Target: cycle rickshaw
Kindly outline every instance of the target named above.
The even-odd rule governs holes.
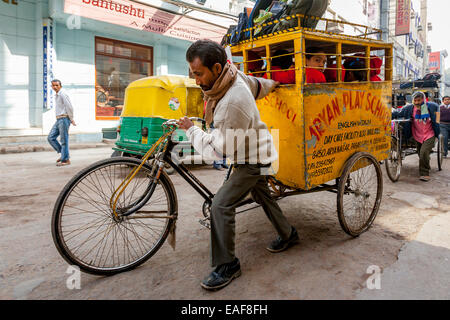
[[[342,229],[352,237],[356,237],[370,228],[379,210],[383,187],[382,174],[379,162],[387,159],[390,148],[390,139],[392,60],[392,44],[370,38],[373,32],[380,33],[367,27],[343,22],[316,18],[326,25],[323,30],[302,28],[300,23],[304,16],[297,15],[287,18],[299,20],[297,26],[270,34],[253,37],[253,28],[241,32],[250,32],[250,38],[234,45],[230,49],[236,61],[248,74],[248,53],[253,50],[265,61],[267,74],[271,77],[271,62],[277,49],[284,47],[294,59],[295,83],[281,86],[257,103],[263,121],[269,126],[280,158],[272,166],[273,174],[266,179],[275,198],[280,199],[290,196],[323,191],[328,191],[337,195],[337,214]],[[204,198],[202,209],[206,222],[214,194],[197,179],[183,163],[179,164],[172,157],[178,143],[170,138],[177,127],[175,119],[162,124],[164,133],[140,161],[134,158],[120,157],[101,160],[82,170],[67,183],[56,201],[52,218],[52,235],[58,251],[68,263],[79,266],[82,271],[94,274],[108,275],[132,269],[146,261],[155,254],[169,236],[173,236],[179,212],[175,187],[163,168],[167,163]],[[310,45],[321,47],[336,65],[337,80],[333,83],[305,84],[305,56]],[[356,54],[365,61],[365,71],[369,80],[370,68],[370,56],[375,53],[384,55],[384,81],[378,82],[363,81],[350,83],[341,81],[343,60]],[[337,23],[365,30],[362,35],[354,36],[330,33],[326,26]],[[256,202],[248,197],[236,205],[237,209]]]
[[[392,182],[397,182],[400,178],[403,160],[408,156],[417,154],[417,148],[412,139],[406,140],[403,134],[403,128],[405,124],[411,121],[410,119],[393,119],[391,127],[391,149],[388,157],[385,162],[386,173]],[[394,88],[393,93],[393,106],[401,106],[408,102],[407,99],[411,100],[411,96],[413,92],[418,90],[424,92],[430,101],[438,103],[439,101],[439,87],[421,88],[412,86],[410,89]],[[432,153],[436,153],[437,167],[440,172],[442,169],[444,150],[444,139],[442,135],[439,136]]]

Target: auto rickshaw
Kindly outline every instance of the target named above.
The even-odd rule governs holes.
[[[291,196],[324,191],[334,195],[337,201],[337,215],[342,228],[349,236],[356,237],[370,229],[380,207],[383,188],[383,179],[380,162],[388,158],[391,139],[392,45],[370,37],[380,35],[381,31],[350,23],[311,17],[323,21],[324,30],[301,27],[302,14],[287,18],[298,21],[297,26],[268,34],[254,35],[255,27],[240,31],[251,34],[249,38],[231,46],[232,59],[245,73],[272,78],[276,72],[294,71],[294,83],[282,84],[266,97],[257,101],[262,121],[267,124],[278,152],[278,159],[265,173],[274,198],[278,200]],[[166,109],[171,120],[164,122],[164,133],[140,161],[127,157],[119,157],[98,161],[77,174],[64,188],[55,204],[52,220],[52,231],[54,242],[60,253],[69,264],[77,265],[85,272],[101,275],[109,275],[133,269],[155,255],[166,240],[175,248],[175,233],[178,216],[182,214],[178,202],[176,187],[162,168],[168,163],[201,197],[204,203],[199,203],[207,226],[214,194],[182,163],[178,164],[172,157],[172,149],[176,146],[171,137],[176,132],[180,115]],[[307,60],[311,47],[318,47],[328,59],[327,68],[337,74],[333,82],[306,84]],[[163,102],[148,94],[147,79],[130,85],[127,100],[134,91],[136,105],[151,98],[163,109],[174,95],[167,93]],[[363,28],[364,32],[356,36],[332,33],[326,26],[341,24],[351,28]],[[291,67],[274,69],[276,54],[281,49],[288,52],[281,55],[293,58]],[[380,73],[380,81],[370,81],[372,72],[379,73],[371,67],[372,56],[381,57],[384,66]],[[234,205],[241,213],[252,209],[241,209],[246,205],[258,203],[256,199],[246,197]],[[250,70],[249,63],[256,61],[249,52],[257,54],[264,63],[262,70]],[[349,82],[343,80],[354,79],[357,70],[361,80]],[[363,61],[356,70],[352,61]],[[140,130],[134,140],[144,138]],[[190,112],[186,109],[182,109],[184,115]],[[131,120],[140,116],[132,114]],[[146,162],[153,155],[154,161]],[[202,103],[197,103],[198,112]],[[149,102],[149,106],[157,105]]]
[[[142,157],[148,150],[159,138],[163,133],[162,124],[169,119],[176,118],[180,118],[185,116],[203,118],[203,101],[200,87],[196,85],[194,80],[184,76],[166,76],[155,76],[143,78],[135,81],[129,84],[125,91],[124,106],[121,115],[118,129],[119,137],[113,150],[115,150],[112,156],[127,156]],[[183,130],[177,130],[176,135],[172,137],[178,141],[187,142],[187,138]],[[187,147],[183,151],[187,152],[191,151],[191,147],[187,143]]]

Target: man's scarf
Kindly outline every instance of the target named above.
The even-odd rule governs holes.
[[[424,101],[424,102],[420,107],[415,106],[416,110],[415,121],[419,122],[423,122],[424,124],[430,119],[430,115],[428,110],[428,106],[427,106],[425,94],[422,92],[418,91],[414,93],[413,92],[412,99],[414,99],[419,95],[423,97]]]
[[[218,79],[216,81],[211,89],[207,91],[204,91],[204,98],[206,102],[206,106],[205,119],[208,128],[213,121],[214,110],[216,106],[218,101],[222,98],[231,87],[235,81],[238,73],[237,67],[233,64],[227,63]]]
[[[415,117],[415,119],[416,121],[425,123],[430,119],[430,115],[428,109],[428,107],[426,103],[424,103],[420,108],[420,109],[416,107],[417,111]]]

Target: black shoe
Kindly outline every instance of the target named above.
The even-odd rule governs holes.
[[[237,257],[233,262],[221,265],[215,268],[215,270],[205,279],[201,282],[201,286],[207,290],[217,290],[222,288],[228,285],[235,278],[239,277],[241,274],[240,263]]]
[[[292,229],[291,234],[288,240],[284,240],[280,237],[279,237],[270,244],[266,249],[271,252],[273,253],[277,253],[285,250],[291,246],[299,241],[299,237],[297,232],[295,228],[293,226]]]

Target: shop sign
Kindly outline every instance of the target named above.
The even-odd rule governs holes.
[[[433,52],[429,54],[429,64],[428,64],[430,72],[440,72],[441,62],[441,53],[439,52]]]
[[[395,34],[396,36],[408,34],[410,33],[411,10],[411,0],[397,0],[396,7],[396,15]]]
[[[64,12],[68,14],[78,15],[87,18],[124,26],[144,31],[148,31],[170,37],[186,40],[193,42],[200,39],[209,39],[220,43],[228,28],[217,26],[185,16],[170,13],[159,9],[134,2],[123,0],[116,0],[112,1],[106,0],[65,0]]]
[[[53,21],[50,19],[44,19],[43,24],[43,109],[53,109],[53,91],[51,87],[51,82],[53,79],[53,60],[54,56],[53,51],[54,51],[53,44]]]
[[[18,5],[17,1],[15,0],[3,0],[3,2],[14,5]]]

